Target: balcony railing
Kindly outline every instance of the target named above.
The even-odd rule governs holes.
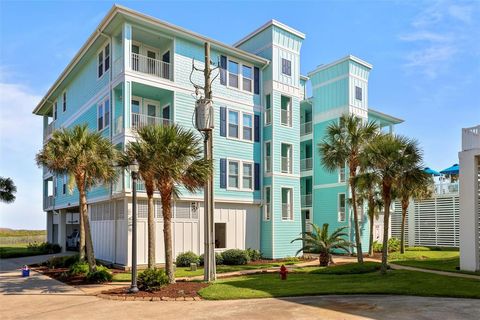
[[[450,183],[446,182],[447,183],[438,183],[434,185],[434,193],[438,195],[445,194],[458,194],[459,192],[459,183],[457,182]]]
[[[312,194],[307,194],[305,195],[301,195],[301,203],[302,207],[311,207],[312,205]]]
[[[306,135],[312,133],[312,122],[304,122],[306,123],[302,123],[300,129],[301,136]]]
[[[137,129],[149,125],[167,125],[171,123],[171,120],[169,119],[162,118],[158,117],[150,116],[143,114],[136,113],[132,113],[132,128]]]
[[[468,150],[480,148],[480,125],[477,125],[479,126],[468,128],[463,128],[462,131],[462,150]]]
[[[281,169],[282,173],[287,173],[291,174],[292,172],[292,162],[290,158],[288,157],[282,157],[281,160]]]
[[[291,204],[287,203],[282,203],[282,220],[290,220],[292,219],[291,210]]]
[[[155,76],[155,77],[167,79],[172,81],[172,76],[173,72],[170,63],[155,59],[142,55],[136,53],[132,53],[132,70],[135,71]]]
[[[54,203],[54,196],[47,196],[45,197],[44,198],[44,210],[48,209],[53,207]]]
[[[292,125],[291,116],[291,112],[288,110],[281,109],[281,124],[284,125],[290,126]]]
[[[49,123],[45,129],[44,134],[44,140],[48,140],[48,138],[50,138],[55,128],[55,121],[51,121],[53,122]]]
[[[311,158],[304,158],[306,159],[301,159],[301,164],[300,162],[301,167],[301,171],[307,171],[312,170],[313,159]]]

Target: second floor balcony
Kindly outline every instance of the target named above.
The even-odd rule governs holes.
[[[133,129],[137,129],[150,125],[167,125],[171,123],[171,121],[172,120],[159,117],[146,115],[147,114],[133,113],[132,114],[132,127]]]
[[[304,207],[311,207],[312,205],[312,194],[304,194],[306,195],[301,195],[301,206]]]
[[[300,132],[301,136],[307,135],[312,133],[312,123],[311,121],[309,122],[301,123],[300,130]]]
[[[434,184],[434,192],[436,195],[453,194],[458,194],[459,192],[459,183],[457,182],[446,182],[442,183],[438,183]]]
[[[132,57],[131,66],[132,70],[141,73],[150,75],[156,77],[171,80],[173,80],[173,72],[171,63],[164,61],[160,60],[147,56],[132,52]]]
[[[313,159],[311,158],[304,158],[306,159],[301,159],[300,165],[301,171],[307,171],[312,170],[313,163]]]

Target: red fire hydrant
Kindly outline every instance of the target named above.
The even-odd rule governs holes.
[[[280,270],[280,276],[281,280],[285,280],[287,279],[287,275],[288,271],[286,267],[283,265],[281,265]]]

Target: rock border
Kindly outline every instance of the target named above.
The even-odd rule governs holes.
[[[107,300],[128,301],[199,301],[204,300],[199,297],[200,296],[194,297],[179,297],[175,298],[169,297],[144,297],[138,296],[116,295],[111,295],[103,293],[101,293],[96,295],[96,297]]]

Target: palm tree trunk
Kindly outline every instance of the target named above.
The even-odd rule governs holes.
[[[156,224],[155,226],[154,211],[154,205],[153,192],[147,192],[148,200],[148,268],[151,269],[155,267],[156,263],[155,250],[156,250],[155,241],[156,236],[155,235],[155,230]]]
[[[169,283],[175,283],[175,277],[173,267],[173,258],[172,241],[171,218],[172,213],[171,212],[171,191],[168,191],[161,194],[164,228],[164,234],[165,256],[165,265],[166,273],[169,279]]]
[[[402,218],[401,227],[400,246],[400,251],[402,255],[405,251],[405,229],[406,217],[408,206],[408,200],[410,199],[402,199]]]
[[[82,223],[84,230],[85,252],[90,271],[94,271],[96,268],[96,263],[94,255],[93,242],[91,236],[91,232],[88,215],[87,206],[86,191],[84,185],[84,183],[79,181],[80,182],[76,184],[79,192],[80,199],[79,200],[82,219]]]
[[[358,263],[363,263],[363,253],[361,243],[359,227],[359,223],[357,214],[356,193],[354,181],[355,173],[356,172],[351,170],[356,170],[356,168],[350,168],[350,185],[352,196],[353,213],[354,217],[354,224],[355,238],[357,255],[357,259]]]
[[[330,256],[328,252],[322,252],[322,250],[319,254],[319,262],[320,266],[328,266],[330,261]]]
[[[82,208],[81,198],[80,200],[80,204],[79,225],[79,260],[84,262],[85,258],[85,233],[84,220],[83,216],[84,216],[83,210],[87,211],[86,204],[84,208],[83,206]],[[85,202],[86,203],[86,199]]]
[[[381,274],[386,274],[387,270],[388,248],[388,239],[389,227],[390,209],[391,199],[390,190],[390,186],[384,184],[383,187],[384,211],[384,222],[383,220],[384,227],[383,238],[382,257],[381,270]]]
[[[370,220],[369,233],[369,256],[373,256],[373,237],[374,221],[374,217],[375,219],[373,212],[370,214],[369,215]]]

